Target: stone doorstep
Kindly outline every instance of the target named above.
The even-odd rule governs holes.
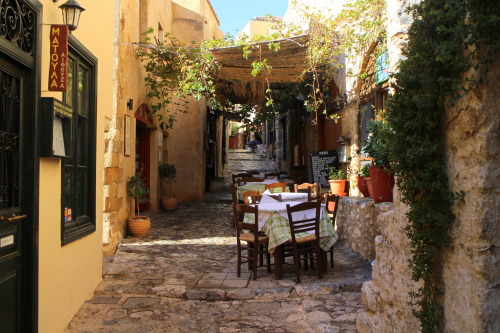
[[[220,288],[224,289],[231,288],[247,288],[248,284],[251,274],[250,272],[241,272],[241,277],[237,277],[237,272],[226,272],[224,273],[204,273],[194,286],[193,289],[198,288]]]

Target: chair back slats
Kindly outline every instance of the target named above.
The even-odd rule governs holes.
[[[248,190],[246,191],[242,191],[243,202],[246,204],[252,203],[256,203],[253,200],[249,200],[249,198],[251,199],[251,197],[260,195],[261,193],[260,191],[252,190]]]
[[[250,198],[252,199],[252,203],[259,204],[261,200],[263,195],[255,195]],[[279,195],[267,195],[270,197],[274,199],[279,202],[282,202],[282,199],[281,194],[277,194]]]
[[[318,183],[303,183],[301,184],[294,184],[294,192],[297,193],[308,193],[308,201],[320,201],[321,197],[321,193],[320,187]]]
[[[319,219],[321,203],[319,202],[305,202],[293,206],[287,205],[287,212],[291,229],[292,238],[294,238],[296,234],[300,233],[314,230],[317,237],[319,238]],[[309,210],[314,210],[314,216],[308,217],[303,213],[302,217],[298,217],[302,214],[298,212],[311,211]]]
[[[281,192],[286,192],[286,183],[284,182],[280,183],[278,182],[279,183],[265,184],[265,190],[270,189],[277,190],[275,189],[281,188]]]
[[[309,258],[311,261],[314,256],[318,265],[318,277],[322,279],[322,269],[323,269],[320,251],[321,252],[319,240],[319,219],[321,203],[318,201],[310,201],[291,206],[287,203],[287,213],[291,232],[294,262],[297,280],[297,283],[300,283],[300,267],[299,263],[300,259],[300,254],[303,253],[306,255],[305,266]],[[301,238],[297,238],[297,235],[305,232],[309,232],[314,230],[314,237],[308,236],[301,236]],[[310,214],[311,209],[315,214]],[[301,246],[299,248],[299,242]]]
[[[338,209],[340,196],[333,194],[327,194],[325,198],[326,210],[331,214],[334,220]]]
[[[238,216],[237,220],[234,222],[237,227],[237,232],[238,234],[246,230],[253,232],[257,237],[258,231],[258,207],[256,204],[255,206],[243,204],[234,204],[233,206],[236,214],[234,215]],[[243,218],[245,213],[253,214],[255,219],[255,223],[244,223]]]

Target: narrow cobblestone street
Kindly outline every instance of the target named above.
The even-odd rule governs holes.
[[[290,268],[286,269],[282,280],[277,280],[263,268],[259,268],[257,281],[250,280],[250,273],[244,268],[241,279],[236,277],[236,238],[231,219],[231,195],[226,186],[225,189],[207,194],[202,203],[180,203],[176,211],[151,214],[152,227],[147,236],[142,238],[127,237],[119,247],[114,256],[104,260],[103,280],[95,291],[94,296],[83,305],[65,332],[95,333],[110,332],[285,332],[356,332],[356,316],[361,307],[361,284],[372,276],[370,263],[339,245],[335,247],[335,265],[320,281],[314,271],[304,272],[302,284],[295,284],[295,274]],[[261,153],[255,154],[242,150],[228,152],[228,169],[233,172],[253,170],[274,171],[273,164],[265,159]]]

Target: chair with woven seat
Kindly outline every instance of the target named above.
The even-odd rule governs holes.
[[[263,195],[255,195],[251,197],[251,202],[257,204],[259,204],[261,201]],[[267,195],[270,197],[274,199],[278,202],[281,202],[282,200],[281,194],[277,194],[279,195]]]
[[[326,210],[327,210],[332,221],[334,227],[335,229],[335,222],[337,211],[338,209],[340,196],[332,194],[327,194],[325,197]],[[334,268],[334,247],[333,244],[329,251],[330,253],[330,260],[331,268]]]
[[[308,201],[318,201],[321,199],[320,192],[320,188],[318,183],[303,183],[301,184],[294,184],[294,192],[297,193],[308,193]]]
[[[270,255],[267,246],[269,238],[265,235],[258,232],[258,206],[247,205],[243,204],[233,204],[233,207],[237,232],[237,276],[241,277],[241,264],[245,263],[249,263],[252,272],[253,280],[257,280],[257,271],[259,256],[263,257],[266,254],[267,270],[270,274],[271,270]],[[243,218],[244,214],[252,214],[254,218],[254,223],[247,223],[243,222]],[[241,251],[247,251],[245,256]],[[246,241],[246,245],[241,243]],[[263,266],[261,259],[261,266]],[[244,261],[241,259],[247,259]]]
[[[254,202],[250,200],[248,200],[252,198],[251,197],[260,195],[261,193],[260,191],[252,190],[248,190],[246,191],[242,191],[242,196],[244,204],[254,203]]]
[[[233,184],[238,183],[238,182],[241,178],[246,177],[248,178],[252,177],[252,174],[248,173],[240,173],[238,174],[233,174],[232,177],[232,182]]]
[[[287,211],[291,234],[291,239],[286,242],[293,244],[292,245],[293,266],[296,272],[297,283],[300,283],[300,255],[304,253],[306,262],[310,259],[315,259],[317,263],[318,277],[322,280],[322,270],[319,228],[319,221],[321,204],[318,200],[311,202],[306,202],[291,206],[287,204]],[[310,233],[306,236],[302,235],[305,233]],[[297,236],[303,234],[299,237]]]
[[[273,193],[274,192],[286,192],[286,184],[284,181],[283,183],[279,183],[265,184],[265,189],[268,190]]]

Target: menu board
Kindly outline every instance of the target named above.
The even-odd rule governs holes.
[[[329,150],[327,151],[319,151],[310,153],[310,162],[312,174],[313,182],[319,184],[323,187],[329,187],[328,179],[329,169],[332,168],[338,168],[338,154],[336,150]]]

